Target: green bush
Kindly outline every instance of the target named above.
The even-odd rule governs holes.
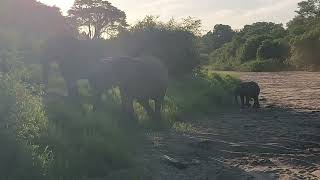
[[[319,51],[320,45],[320,39],[319,41],[320,35],[320,29],[319,27],[309,32],[304,33],[303,35],[299,36],[294,39],[292,50],[292,55],[290,61],[295,66],[300,69],[307,70],[319,70],[320,68],[320,55]]]
[[[209,69],[213,69],[217,71],[231,71],[235,70],[235,68],[233,64],[227,63],[213,63],[215,64],[211,64],[207,66],[211,68]]]
[[[268,59],[283,59],[283,60],[287,58],[289,54],[290,48],[288,44],[280,41],[273,41],[269,39],[265,40],[265,42],[264,40],[258,49],[257,54],[257,59],[263,60]]]
[[[120,109],[116,107],[109,107],[103,112],[88,112],[84,115],[82,110],[72,104],[62,100],[53,100],[48,104],[49,126],[49,133],[46,138],[46,142],[51,145],[54,156],[54,160],[50,169],[53,177],[66,178],[64,179],[81,178],[95,178],[108,176],[111,172],[124,169],[129,169],[135,167],[134,158],[135,147],[137,142],[133,133],[124,129],[119,126],[119,121],[121,117]]]
[[[241,52],[241,62],[246,62],[257,58],[257,51],[259,47],[262,43],[264,41],[269,38],[269,36],[263,35],[256,35],[247,39],[243,47],[243,50]]]
[[[183,115],[187,115],[199,113],[208,113],[220,110],[231,105],[233,101],[232,92],[235,86],[238,82],[237,79],[229,75],[225,75],[214,73],[204,73],[202,72],[195,75],[187,76],[182,79],[171,81],[167,94],[168,98],[166,102],[168,103],[173,110],[174,115],[178,117]]]
[[[237,70],[241,71],[252,72],[272,72],[284,70],[286,67],[286,66],[282,61],[282,60],[273,59],[270,59],[266,60],[260,60],[252,61],[242,64]]]
[[[23,83],[13,75],[3,74],[0,79],[0,115],[1,113],[0,122],[0,142],[2,145],[0,159],[0,179],[8,179],[12,180],[19,179],[42,179],[48,171],[49,166],[51,162],[51,153],[48,149],[47,145],[41,141],[41,137],[46,133],[48,126],[48,120],[46,116],[42,102],[40,91]]]
[[[194,29],[187,24],[181,24],[173,20],[166,23],[158,21],[156,17],[151,16],[147,16],[146,18],[139,22],[135,25],[127,32],[120,34],[118,40],[122,50],[123,48],[126,55],[133,56],[138,56],[149,55],[154,56],[160,59],[168,69],[170,76],[174,77],[178,77],[190,73],[193,69],[199,65],[200,61],[200,54],[197,47],[197,37],[193,31]],[[198,23],[191,20],[190,24],[191,23]]]
[[[132,179],[138,176],[140,171],[137,167],[135,152],[139,146],[139,134],[133,127],[124,127],[119,125],[119,121],[123,119],[119,105],[116,91],[109,91],[105,98],[105,111],[97,112],[88,111],[84,113],[80,106],[76,106],[73,102],[69,102],[66,98],[50,97],[47,101],[45,113],[40,89],[22,82],[20,79],[23,71],[20,70],[19,73],[13,72],[10,75],[6,74],[2,75],[0,81],[0,111],[1,115],[0,120],[0,143],[4,145],[1,151],[0,158],[0,179],[16,180],[21,179],[85,179],[107,177],[111,176],[117,178],[114,172],[126,170],[126,173],[121,173],[121,177]],[[80,87],[86,83],[80,81]],[[133,123],[126,122],[128,125]]]

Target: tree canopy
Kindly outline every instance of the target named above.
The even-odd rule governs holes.
[[[218,46],[212,49],[209,58],[209,64],[222,65],[221,69],[236,69],[240,68],[240,65],[248,62],[258,60],[258,59],[262,61],[272,59],[278,59],[280,63],[286,59],[289,51],[287,47],[282,43],[281,39],[283,39],[287,36],[287,32],[282,24],[277,24],[270,22],[258,22],[250,25],[243,26],[245,27],[237,32],[233,31],[227,26],[223,26],[219,25],[215,27],[218,29],[224,29],[223,33],[224,32],[228,31],[229,36],[223,36],[226,37],[230,37],[219,43],[220,47]],[[212,41],[216,43],[222,41]],[[221,37],[218,32],[218,37]]]
[[[291,54],[290,63],[292,63],[295,67],[306,70],[320,70],[320,59],[319,61],[320,56],[319,52],[320,44],[320,0],[306,0],[308,1],[303,1],[298,4],[298,10],[296,11],[298,15],[292,20],[288,24],[288,31],[290,32]]]
[[[296,12],[301,16],[305,18],[310,18],[319,17],[320,13],[320,1],[318,0],[306,0],[308,1],[303,1],[298,3],[298,10]]]
[[[169,70],[169,73],[173,76],[179,76],[191,72],[199,63],[199,53],[197,47],[197,39],[196,32],[198,32],[198,25],[200,22],[191,18],[183,19],[182,22],[178,22],[172,19],[166,23],[159,21],[157,17],[151,16],[147,16],[147,17],[133,26],[126,32],[119,35],[120,46],[124,48],[124,52],[128,55],[133,56],[140,56],[145,54],[155,56],[162,60]]]
[[[73,25],[73,27],[78,29],[89,39],[98,39],[104,36],[115,36],[119,31],[123,30],[127,26],[126,19],[126,14],[122,11],[115,7],[109,2],[105,0],[76,0],[72,8],[68,12],[68,18],[69,22]]]
[[[320,0],[306,0],[298,3],[297,14],[288,24],[286,29],[282,24],[270,22],[258,22],[245,26],[241,29],[233,30],[230,25],[220,24],[215,25],[211,31],[203,34],[200,20],[190,17],[179,20],[172,19],[167,22],[160,21],[158,17],[148,16],[129,27],[126,21],[126,14],[106,0],[76,0],[65,18],[58,8],[47,6],[33,0],[2,0],[0,7],[0,20],[1,24],[0,31],[0,51],[1,59],[7,59],[14,55],[16,59],[32,60],[34,62],[41,59],[42,49],[47,46],[42,43],[47,39],[64,39],[65,34],[69,35],[71,29],[75,39],[96,40],[91,42],[90,48],[86,45],[79,45],[84,52],[88,50],[99,55],[90,54],[95,57],[102,56],[122,55],[137,56],[144,54],[152,55],[162,59],[168,68],[171,75],[178,76],[192,71],[202,62],[216,66],[221,66],[226,69],[241,70],[243,65],[256,61],[267,63],[271,61],[299,68],[314,67],[318,66],[317,56],[306,56],[311,53],[317,55],[318,40],[320,21],[319,12]],[[72,51],[76,52],[75,47],[66,47],[63,54]],[[77,41],[81,44],[87,44],[87,41]],[[96,49],[100,52],[96,52],[87,49]],[[70,57],[70,62],[75,61]],[[18,53],[14,52],[19,49]]]
[[[0,29],[6,29],[8,30],[26,34],[30,39],[36,37],[44,38],[50,35],[61,33],[63,31],[67,28],[64,17],[61,14],[60,9],[53,7],[48,6],[33,0],[2,0],[0,3],[0,22],[1,24]]]
[[[205,53],[211,52],[221,47],[226,43],[231,41],[235,34],[235,31],[228,25],[218,24],[216,25],[215,25],[213,30],[211,31],[210,31],[202,37],[202,48],[203,46],[202,52]]]
[[[0,128],[0,142],[1,146],[0,163],[0,179],[30,179],[34,180],[53,179],[149,179],[149,172],[146,177],[138,177],[139,172],[146,170],[139,167],[141,161],[136,161],[137,147],[144,147],[139,144],[140,133],[136,138],[137,129],[122,128],[122,124],[129,127],[121,107],[121,88],[113,89],[112,75],[103,71],[97,74],[97,69],[113,67],[102,65],[100,59],[107,57],[129,56],[134,57],[143,56],[152,58],[143,60],[159,59],[168,69],[170,77],[168,93],[165,99],[164,114],[170,124],[178,117],[185,117],[190,113],[212,113],[212,107],[231,106],[234,86],[239,82],[230,76],[213,73],[203,73],[206,65],[218,70],[257,71],[306,70],[320,70],[320,0],[306,0],[299,3],[296,16],[285,26],[271,22],[258,22],[247,25],[238,30],[233,30],[230,25],[216,24],[208,33],[202,33],[201,20],[191,17],[161,21],[157,16],[148,16],[129,26],[126,21],[126,14],[106,0],[77,0],[67,16],[63,16],[59,8],[48,6],[34,0],[0,0]],[[135,110],[139,117],[146,118],[143,108],[135,101]],[[97,94],[97,87],[90,85],[90,81],[99,84],[107,92]],[[93,102],[101,99],[101,110],[93,111]],[[48,93],[44,96],[42,84],[48,84]],[[69,96],[70,98],[51,96],[53,91],[55,95]],[[79,91],[76,97],[67,93]],[[124,75],[129,74],[127,69],[120,72]],[[138,123],[148,122],[143,120]]]

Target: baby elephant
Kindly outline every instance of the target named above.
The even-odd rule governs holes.
[[[260,89],[259,85],[255,82],[243,82],[237,86],[234,92],[236,102],[238,105],[238,96],[240,96],[241,100],[241,105],[242,109],[244,106],[250,107],[250,100],[252,99],[254,100],[254,104],[253,106],[254,108],[258,108],[260,107],[259,100]],[[246,99],[245,105],[244,103],[244,99]]]

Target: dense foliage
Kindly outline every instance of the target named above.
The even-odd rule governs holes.
[[[35,88],[31,87],[20,80],[20,73],[10,72],[12,73],[3,75],[0,80],[0,93],[1,105],[0,109],[1,113],[0,124],[0,143],[4,145],[1,152],[0,159],[0,169],[1,179],[41,179],[41,177],[47,173],[48,167],[51,161],[51,151],[49,150],[47,145],[42,142],[42,138],[48,129],[48,120],[45,113],[44,107],[42,103],[41,92]]]
[[[68,19],[69,23],[73,25],[73,27],[81,31],[86,38],[91,39],[98,39],[104,36],[113,36],[120,30],[124,29],[127,25],[126,20],[126,13],[113,6],[110,2],[101,0],[89,0],[91,1],[76,0],[73,7],[69,10],[68,14]]]
[[[261,22],[250,25],[246,25],[245,27],[235,34],[231,42],[227,42],[220,48],[215,50],[210,53],[209,57],[209,61],[211,65],[215,68],[223,70],[241,70],[242,64],[247,64],[257,60],[264,64],[273,63],[275,60],[280,65],[284,63],[289,53],[289,47],[283,39],[287,34],[286,30],[282,26],[281,24],[268,23],[264,22]]]
[[[197,21],[192,19],[186,19],[180,24],[174,20],[164,23],[157,20],[157,17],[149,16],[139,22],[127,31],[119,35],[120,46],[124,49],[125,54],[132,56],[151,55],[157,57],[162,60],[169,70],[170,75],[175,77],[187,74],[199,65],[199,53],[197,47],[197,39],[195,35],[198,27],[197,25]],[[190,26],[191,22],[195,24]]]
[[[67,89],[71,80],[90,72],[98,60],[107,56],[153,56],[161,60],[168,70],[170,77],[169,86],[162,114],[166,125],[172,126],[177,121],[196,114],[211,113],[231,105],[232,101],[232,91],[238,80],[233,77],[204,71],[208,69],[254,71],[276,71],[289,69],[320,70],[320,4],[318,0],[307,0],[298,4],[297,16],[287,24],[287,28],[271,22],[259,22],[248,25],[236,32],[230,26],[220,24],[215,26],[213,30],[202,36],[201,21],[190,17],[185,19],[162,22],[156,17],[148,16],[132,26],[127,26],[125,13],[106,0],[77,0],[67,16],[63,16],[58,8],[50,7],[33,0],[1,0],[0,6],[0,143],[3,144],[0,156],[0,179],[114,179],[141,179],[142,162],[137,160],[143,147],[141,143],[141,127],[152,127],[159,128],[162,124],[147,117],[145,110],[136,101],[134,107],[140,125],[126,119],[121,110],[121,97],[117,88],[107,89],[101,98],[100,111],[93,111],[92,99],[94,91],[87,79],[78,79],[76,88],[79,97],[72,99]],[[47,81],[49,89],[44,89],[42,84]],[[103,83],[107,83],[109,77],[102,77]]]
[[[291,54],[292,52],[291,63],[294,64],[298,68],[306,70],[319,70],[320,64],[319,53],[320,41],[319,37],[320,37],[320,4],[318,0],[307,0],[299,3],[299,8],[297,12],[299,14],[293,20],[288,23],[289,36],[291,40],[292,47]]]
[[[5,0],[0,3],[0,142],[3,146],[0,155],[0,179],[16,180],[23,179],[141,179],[143,162],[140,156],[143,149],[141,139],[142,126],[159,128],[162,124],[149,119],[140,104],[135,103],[135,112],[139,118],[139,126],[126,118],[121,110],[119,93],[118,89],[107,89],[103,96],[100,111],[92,111],[92,96],[94,92],[87,79],[78,79],[76,88],[79,94],[76,99],[72,99],[67,89],[69,80],[87,73],[98,59],[107,56],[127,55],[132,56],[151,55],[161,59],[170,72],[170,84],[163,111],[165,125],[172,126],[177,119],[182,119],[189,114],[211,112],[231,103],[230,93],[237,82],[234,77],[215,74],[200,73],[199,67],[200,59],[199,39],[201,35],[200,28],[200,21],[189,17],[181,21],[171,20],[167,22],[161,22],[155,17],[149,16],[132,26],[127,28],[125,13],[113,6],[109,2],[100,0],[82,0],[77,1],[67,17],[62,16],[58,8],[47,6],[33,0]],[[217,31],[231,30],[231,28],[220,26]],[[47,89],[43,89],[43,81],[48,83]],[[106,76],[103,81],[109,81]],[[229,38],[220,42],[229,41]]]
[[[220,36],[220,39],[225,39],[230,41],[223,41],[223,44],[217,49],[210,41],[217,43],[222,41],[215,41],[216,37],[211,36],[208,41],[208,35],[203,36],[202,39],[203,52],[208,53],[207,63],[211,68],[221,70],[261,71],[274,71],[294,69],[303,70],[319,70],[319,13],[319,1],[315,0],[306,0],[308,1],[303,1],[298,4],[297,16],[287,24],[287,28],[285,29],[282,24],[277,24],[269,22],[259,22],[251,25],[247,25],[242,29],[234,34],[232,40],[230,40],[230,29]]]

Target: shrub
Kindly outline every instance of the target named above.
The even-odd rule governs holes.
[[[253,36],[246,40],[245,44],[244,45],[243,49],[241,53],[241,60],[242,62],[246,62],[251,60],[256,59],[257,55],[257,51],[259,47],[262,43],[262,42],[271,37],[264,35],[255,35],[257,36]]]
[[[319,50],[320,44],[320,39],[319,41],[320,35],[320,28],[313,30],[302,35],[297,37],[294,41],[292,50],[291,63],[297,67],[304,70],[319,70],[320,68],[320,60],[319,62],[320,56]]]
[[[240,66],[239,66],[238,70],[240,71],[255,72],[271,72],[284,70],[286,66],[282,61],[283,60],[273,59],[269,59],[267,60],[260,60],[252,61],[245,63]]]
[[[104,108],[106,111],[97,112],[87,111],[84,113],[80,106],[76,106],[71,102],[61,99],[56,98],[49,100],[48,104],[49,130],[48,135],[45,140],[50,146],[54,155],[54,160],[50,168],[50,173],[51,177],[58,178],[71,179],[75,178],[82,179],[108,177],[111,173],[122,170],[131,169],[137,166],[134,157],[135,157],[136,147],[138,147],[138,133],[131,128],[123,128],[119,123],[123,118],[119,106],[112,101],[112,97],[107,96],[108,102]]]
[[[12,180],[25,179],[84,179],[108,177],[117,178],[114,172],[126,170],[126,173],[121,173],[121,177],[126,177],[126,179],[132,179],[137,177],[140,171],[135,159],[135,154],[138,147],[139,133],[133,128],[123,127],[119,125],[120,119],[124,119],[117,102],[117,97],[113,96],[114,92],[110,91],[106,98],[108,103],[106,102],[105,111],[95,113],[88,111],[84,114],[80,106],[76,106],[71,102],[67,101],[62,97],[60,98],[56,97],[47,99],[46,112],[45,112],[40,88],[27,84],[20,80],[24,71],[20,70],[11,73],[2,75],[0,79],[0,143],[4,145],[2,148],[0,156],[0,179],[8,179]],[[82,85],[86,83],[79,81]]]
[[[288,57],[290,49],[289,45],[286,43],[279,41],[273,41],[269,39],[265,40],[265,42],[264,40],[258,49],[257,54],[257,58],[261,60],[270,59],[272,58],[277,59],[281,59],[283,60]]]
[[[187,115],[199,113],[208,113],[216,111],[228,106],[233,102],[232,96],[232,92],[234,88],[238,81],[237,79],[229,75],[225,75],[214,73],[207,73],[201,72],[195,75],[186,76],[182,79],[171,81],[168,92],[167,96],[168,96],[167,102],[174,110],[174,115],[178,117],[183,115]]]
[[[11,74],[4,74],[0,79],[0,98],[1,102],[0,111],[1,116],[0,121],[0,143],[3,144],[0,157],[0,179],[42,179],[46,174],[51,161],[51,153],[48,149],[48,146],[41,141],[41,138],[47,130],[48,121],[42,103],[40,91],[23,83],[15,76]]]
[[[147,17],[143,20],[139,22],[134,26],[127,32],[120,34],[119,39],[121,48],[124,49],[125,54],[132,56],[138,56],[149,55],[154,56],[160,59],[168,69],[169,73],[172,77],[177,77],[185,75],[190,73],[193,69],[199,65],[200,61],[200,55],[198,51],[197,45],[197,38],[195,34],[190,30],[182,25],[178,23],[173,20],[166,23],[159,22],[156,17]]]

